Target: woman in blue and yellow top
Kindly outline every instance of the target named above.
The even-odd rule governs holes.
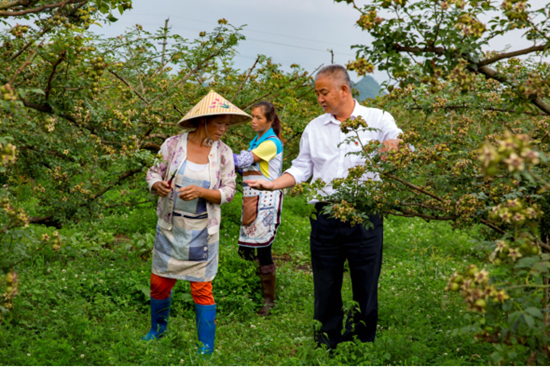
[[[256,256],[260,266],[260,275],[262,282],[264,305],[258,312],[259,315],[264,316],[269,314],[274,305],[276,280],[276,267],[272,258],[271,249],[281,218],[283,195],[282,191],[259,191],[244,184],[242,221],[239,240],[239,253],[243,259],[254,261]],[[282,171],[283,144],[280,138],[281,123],[274,107],[270,102],[263,101],[254,105],[252,109],[252,128],[258,134],[250,143],[249,151],[242,151],[240,155],[234,154],[234,159],[237,169],[242,169],[244,179],[249,180],[264,179],[273,180],[279,177]]]

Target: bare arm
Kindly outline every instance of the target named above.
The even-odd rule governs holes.
[[[252,155],[255,163],[259,162],[260,160],[261,162],[261,158],[257,156],[254,152],[251,152]]]
[[[221,192],[216,189],[208,189],[196,186],[197,185],[190,185],[180,188],[178,191],[178,197],[185,201],[189,201],[198,198],[202,198],[212,203],[217,204],[221,204]]]
[[[251,187],[260,190],[272,191],[290,187],[295,186],[296,182],[295,178],[291,175],[286,173],[280,177],[272,181],[264,180],[245,180],[245,183]]]

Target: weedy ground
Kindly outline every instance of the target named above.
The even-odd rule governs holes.
[[[136,209],[92,223],[81,223],[61,229],[65,247],[59,252],[48,251],[20,265],[20,295],[16,298],[14,310],[0,328],[0,360],[2,365],[476,365],[487,364],[491,348],[474,340],[473,335],[462,329],[474,315],[467,312],[459,296],[445,292],[446,278],[466,262],[475,264],[476,232],[452,231],[449,224],[394,217],[385,219],[384,258],[379,290],[379,322],[376,343],[342,343],[331,357],[324,349],[316,349],[313,339],[313,286],[309,263],[309,215],[312,208],[300,198],[285,198],[283,220],[273,249],[278,266],[277,303],[269,317],[258,317],[255,312],[262,304],[260,282],[253,264],[241,260],[236,252],[240,213],[240,196],[232,202],[223,206],[219,272],[213,283],[218,310],[215,352],[209,360],[197,356],[194,310],[188,282],[180,281],[176,284],[168,334],[161,340],[149,342],[140,340],[149,330],[149,282],[156,217],[153,207]],[[353,308],[350,278],[346,271],[343,290],[345,309]]]

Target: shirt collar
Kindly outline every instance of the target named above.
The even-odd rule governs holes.
[[[271,128],[265,132],[262,136],[262,137],[258,139],[258,134],[250,143],[249,150],[255,149],[256,148],[269,137],[275,135],[273,128]]]
[[[330,123],[333,123],[339,125],[342,123],[333,116],[335,115],[327,114],[326,113],[326,117],[324,123],[326,125]],[[358,110],[360,106],[358,102],[354,98],[354,108],[350,117],[351,118],[356,118],[359,114],[359,110]]]

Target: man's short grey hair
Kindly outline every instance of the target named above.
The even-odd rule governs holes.
[[[341,84],[338,86],[346,85],[351,92],[352,87],[352,83],[346,68],[344,66],[337,64],[332,64],[323,67],[317,74],[315,80],[319,79],[321,77],[330,77],[334,79]]]

